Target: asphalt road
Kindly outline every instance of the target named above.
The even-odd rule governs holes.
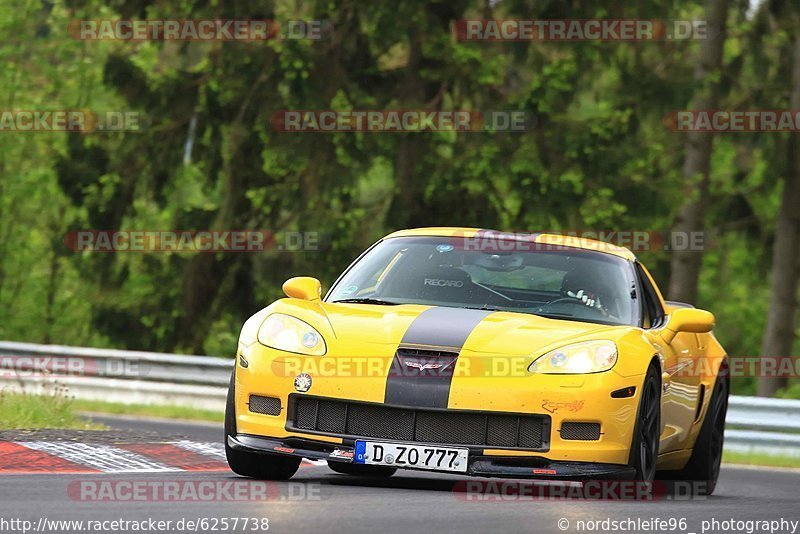
[[[131,502],[86,501],[76,497],[76,484],[109,481],[145,481],[158,483],[167,480],[193,484],[210,481],[220,487],[229,481],[247,488],[260,482],[245,480],[226,472],[210,472],[122,475],[0,475],[0,532],[23,532],[2,520],[16,519],[32,521],[35,528],[42,516],[50,520],[141,521],[149,519],[176,522],[206,518],[211,521],[198,525],[197,531],[224,531],[223,518],[233,532],[233,518],[269,518],[269,532],[363,532],[387,534],[397,532],[591,532],[589,521],[662,519],[664,524],[639,528],[629,523],[617,531],[636,532],[703,532],[703,521],[800,521],[800,472],[724,467],[715,496],[700,500],[621,501],[572,499],[468,500],[463,492],[453,492],[453,487],[473,479],[456,476],[402,471],[387,479],[369,479],[336,474],[323,465],[304,466],[289,482],[268,483],[269,500],[220,500],[201,502],[151,500]],[[212,441],[222,438],[219,426],[103,418],[104,423],[117,428],[182,434],[195,440]],[[720,523],[704,532],[748,532],[735,527],[755,527],[749,532],[765,532],[754,524],[735,525]],[[241,519],[236,532],[263,532],[264,523],[242,529]],[[107,523],[99,532],[135,531]],[[52,524],[45,532],[79,532],[76,527],[55,529]],[[779,527],[771,532],[793,532],[792,527]],[[182,531],[195,531],[184,524]],[[602,524],[593,530],[605,531]]]

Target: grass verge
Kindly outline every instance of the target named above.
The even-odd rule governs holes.
[[[800,468],[800,457],[776,456],[753,453],[745,453],[726,451],[723,454],[723,462],[733,464],[737,464],[772,467]]]
[[[219,411],[199,409],[183,406],[124,404],[101,401],[76,399],[72,401],[72,406],[75,411],[80,411],[120,415],[125,415],[199,421],[216,422],[222,423],[224,419],[224,413]]]
[[[72,400],[59,392],[45,395],[37,395],[0,391],[0,430],[29,429],[66,429],[97,430],[104,429],[106,426],[89,421],[76,415]]]

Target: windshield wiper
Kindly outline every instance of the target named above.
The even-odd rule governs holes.
[[[575,315],[566,313],[548,312],[550,313],[544,314],[539,314],[543,317],[552,318],[562,319],[560,318],[570,318],[575,317]]]
[[[500,308],[492,307],[491,307],[487,305],[483,305],[485,306],[477,307],[468,306],[460,307],[464,309],[469,309],[487,311],[507,311],[509,310],[504,310]]]
[[[363,304],[386,305],[399,305],[399,303],[394,302],[390,301],[372,298],[351,298],[347,299],[344,299],[332,301],[335,303],[350,303]]]
[[[470,309],[486,311],[506,312],[515,313],[519,313],[528,315],[532,315],[542,317],[548,317],[548,315],[533,312],[526,308],[514,309],[492,307],[487,305],[480,307],[461,307],[465,309]],[[553,318],[574,317],[571,315],[567,315],[555,317],[555,315],[549,318]]]

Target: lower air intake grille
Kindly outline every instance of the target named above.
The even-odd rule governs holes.
[[[354,438],[373,438],[428,443],[545,450],[549,448],[550,417],[545,415],[511,414],[491,414],[462,410],[444,410],[401,408],[369,403],[352,402],[293,395],[290,399],[289,429]]]
[[[280,415],[281,411],[281,402],[279,398],[268,397],[255,395],[251,395],[249,401],[249,409],[251,412],[275,416]]]
[[[599,423],[563,422],[561,428],[560,435],[563,440],[570,440],[593,441],[599,440],[601,432],[600,433],[601,427]]]

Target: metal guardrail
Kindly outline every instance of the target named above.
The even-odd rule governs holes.
[[[731,396],[729,400],[729,408],[726,420],[725,449],[738,452],[800,457],[800,400],[780,399],[753,397]]]
[[[122,350],[87,348],[0,341],[0,388],[41,393],[53,392],[55,388],[63,388],[76,398],[135,404],[157,404],[182,405],[223,411],[233,361],[204,356],[182,355]],[[793,400],[732,396],[729,405],[726,433],[726,450],[742,452],[800,457],[800,400]]]
[[[154,404],[181,405],[220,411],[224,409],[226,394],[234,361],[205,356],[181,355],[123,350],[88,348],[0,341],[0,388],[46,394],[61,390],[76,398],[133,404]]]

